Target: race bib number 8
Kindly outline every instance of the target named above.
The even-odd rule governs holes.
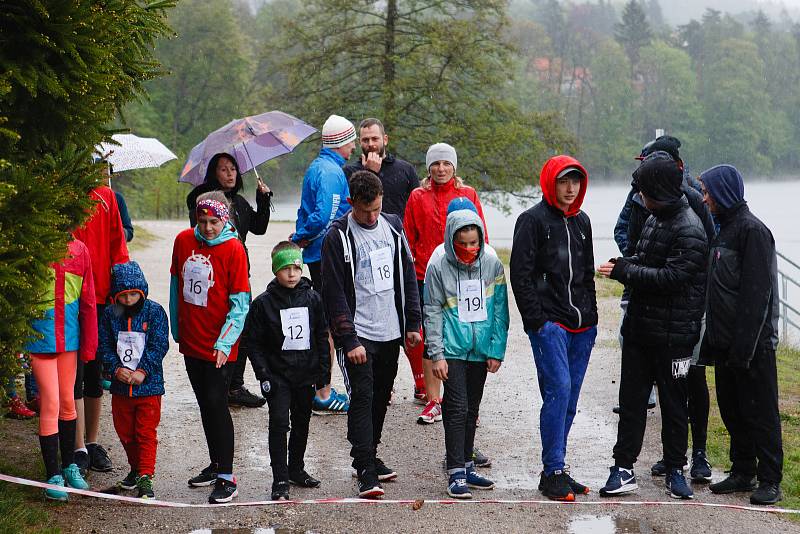
[[[390,247],[385,247],[369,253],[372,269],[374,292],[377,293],[392,289],[394,286],[392,262],[393,262],[392,252]]]
[[[143,354],[145,346],[145,333],[141,332],[132,332],[122,331],[118,333],[117,348],[117,353],[122,365],[131,370],[136,370]]]
[[[458,313],[460,322],[468,323],[484,321],[488,317],[485,305],[485,288],[482,280],[464,280],[459,282]]]
[[[309,350],[311,347],[310,340],[309,313],[307,307],[295,307],[280,310],[282,331],[284,336],[284,340],[282,346],[282,350]]]
[[[183,298],[185,302],[199,306],[207,307],[208,301],[208,292],[211,285],[211,277],[212,269],[206,258],[202,256],[194,255],[185,262],[183,268]]]

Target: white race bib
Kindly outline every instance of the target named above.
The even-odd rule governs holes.
[[[393,289],[394,285],[393,276],[393,257],[391,247],[385,247],[369,253],[372,270],[373,278],[374,293],[379,293],[388,290]]]
[[[145,346],[145,333],[141,332],[126,331],[122,331],[118,333],[117,348],[117,353],[122,365],[131,370],[136,370],[143,354]]]
[[[311,347],[309,321],[309,312],[307,307],[295,307],[280,310],[282,331],[284,335],[284,340],[282,346],[282,350],[309,350]]]
[[[207,307],[208,301],[208,293],[209,289],[213,283],[211,280],[212,276],[212,268],[208,259],[201,255],[192,255],[185,262],[182,269],[183,277],[183,298],[185,302],[199,306]]]
[[[485,288],[482,280],[461,280],[459,284],[458,313],[460,322],[468,323],[484,321],[488,317],[485,305]]]

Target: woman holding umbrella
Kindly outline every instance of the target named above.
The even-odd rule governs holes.
[[[196,202],[199,195],[211,191],[218,190],[224,192],[231,205],[230,213],[231,221],[237,232],[239,239],[244,246],[248,232],[257,235],[266,234],[270,216],[270,200],[272,193],[266,184],[259,179],[256,191],[256,210],[239,192],[243,186],[243,181],[236,158],[226,153],[216,153],[209,162],[204,182],[193,189],[187,197],[187,204],[191,226],[196,226]],[[229,404],[247,407],[262,407],[266,400],[249,392],[244,386],[244,373],[246,358],[243,357],[231,364],[233,367],[228,400]]]

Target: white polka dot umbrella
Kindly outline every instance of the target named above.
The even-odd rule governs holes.
[[[96,147],[97,152],[107,161],[111,164],[115,173],[129,170],[145,168],[157,168],[166,162],[177,158],[177,156],[158,140],[154,138],[145,138],[130,134],[116,134],[111,136],[119,145],[112,143],[102,143]]]

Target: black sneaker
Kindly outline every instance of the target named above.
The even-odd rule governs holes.
[[[136,484],[136,488],[138,491],[138,498],[143,499],[153,499],[155,498],[152,486],[152,477],[149,475],[143,475],[137,478]]]
[[[236,482],[232,482],[221,478],[217,478],[214,484],[214,488],[211,493],[208,500],[210,504],[220,504],[230,502],[234,498],[238,496],[237,486]]]
[[[568,484],[576,496],[577,495],[586,495],[590,493],[590,488],[576,481],[571,477],[569,469],[565,468],[563,471],[566,476]]]
[[[289,481],[299,486],[309,488],[316,488],[321,485],[321,481],[308,474],[305,470],[294,472],[290,472],[289,477]],[[273,483],[273,493],[275,490],[275,483]]]
[[[651,466],[651,475],[654,476],[660,476],[658,477],[666,476],[667,472],[667,467],[663,459],[661,459]]]
[[[491,467],[492,461],[489,457],[483,454],[475,447],[473,450],[473,455],[472,459],[474,463],[475,467],[484,468]]]
[[[212,463],[201,471],[200,474],[188,480],[188,485],[192,487],[199,487],[208,486],[214,483],[217,479],[217,465]]]
[[[87,448],[89,457],[89,469],[99,472],[110,472],[113,468],[111,460],[106,451],[100,444],[87,444]]]
[[[693,452],[690,471],[690,477],[693,483],[710,483],[712,475],[711,466],[707,459],[706,454],[704,450],[698,450]]]
[[[290,500],[289,491],[290,485],[288,481],[277,481],[272,483],[271,498],[272,501],[286,500]]]
[[[255,395],[247,390],[243,385],[242,387],[228,392],[228,404],[231,406],[239,406],[251,408],[257,408],[263,406],[266,402],[265,398]]]
[[[710,485],[709,488],[712,493],[719,494],[727,494],[739,492],[748,492],[752,491],[756,488],[755,481],[755,477],[732,472],[731,472],[727,478],[719,482]]]
[[[761,482],[756,490],[751,495],[750,500],[751,504],[758,505],[773,505],[782,500],[782,493],[779,484],[771,483]]]
[[[84,451],[74,451],[74,462],[78,467],[82,478],[86,478],[89,465],[90,461],[88,453]],[[135,480],[134,483],[135,486]]]
[[[137,486],[137,480],[138,476],[135,470],[131,470],[125,478],[118,483],[118,487],[125,490],[134,490]]]
[[[569,484],[567,475],[562,470],[556,470],[554,473],[548,476],[542,471],[540,475],[540,482],[538,488],[540,492],[551,500],[562,501],[575,501],[575,494]]]
[[[393,470],[385,465],[381,459],[377,458],[375,460],[375,470],[377,477],[379,481],[388,481],[393,480],[397,478],[397,473]]]
[[[361,498],[374,499],[382,497],[385,493],[379,482],[375,472],[371,472],[366,470],[361,470],[358,475],[358,496]]]

